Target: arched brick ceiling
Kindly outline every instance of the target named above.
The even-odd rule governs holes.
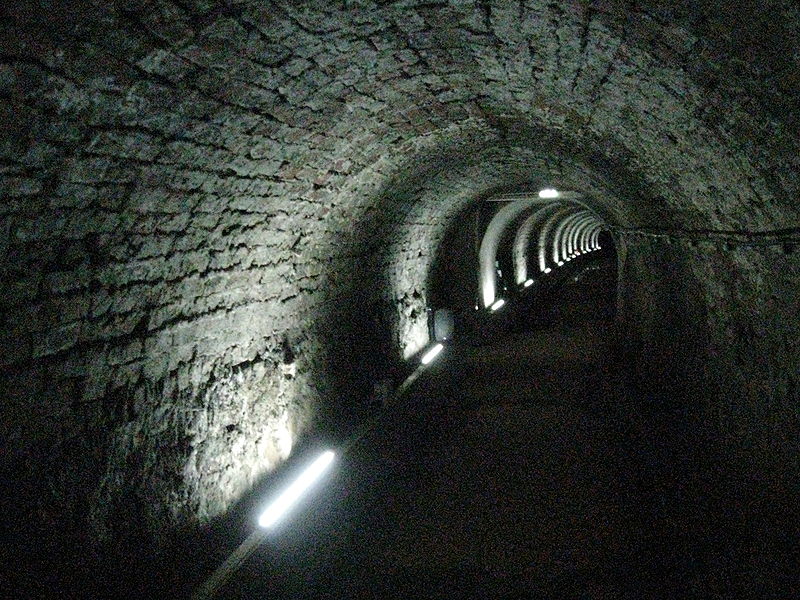
[[[225,2],[160,0],[149,2],[14,3],[0,21],[0,118],[8,125],[0,140],[0,179],[2,183],[3,354],[8,460],[27,469],[22,489],[34,490],[44,479],[69,510],[88,518],[97,537],[113,536],[114,506],[140,506],[147,531],[221,514],[265,472],[278,464],[287,444],[315,426],[364,410],[363,392],[373,373],[350,368],[377,347],[385,366],[408,354],[422,330],[426,275],[449,222],[464,206],[498,190],[553,185],[582,191],[612,226],[672,232],[718,230],[740,234],[795,228],[800,220],[799,58],[800,15],[796,3],[666,2]],[[706,296],[729,302],[731,281],[741,280],[745,305],[768,284],[789,289],[796,265],[776,278],[764,275],[773,261],[739,254],[687,269],[709,284]],[[48,456],[69,446],[68,476],[50,471]],[[780,298],[775,315],[790,310]]]

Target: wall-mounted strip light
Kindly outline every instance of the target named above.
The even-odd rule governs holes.
[[[505,300],[503,299],[499,299],[493,303],[490,307],[490,311],[494,312],[498,310],[505,304]]]
[[[527,279],[523,284],[523,285],[525,288],[529,287],[533,284],[533,280],[531,279]]]
[[[335,456],[333,451],[325,451],[309,466],[299,476],[281,495],[277,497],[261,515],[258,522],[261,527],[268,528],[274,525],[316,480],[318,480],[331,464]]]
[[[560,194],[556,189],[550,188],[546,188],[539,191],[538,194],[539,198],[544,199],[551,199],[558,198]]]
[[[425,353],[421,359],[421,364],[425,365],[429,364],[442,350],[444,346],[440,343],[436,343],[429,351]]]

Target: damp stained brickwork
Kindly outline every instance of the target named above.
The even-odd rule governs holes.
[[[551,186],[580,189],[612,226],[750,232],[797,228],[800,222],[798,8],[794,3],[646,2],[169,2],[20,2],[5,8],[0,23],[0,247],[2,278],[0,343],[3,467],[22,501],[11,503],[20,523],[69,519],[88,524],[89,541],[125,539],[127,522],[141,517],[146,539],[222,514],[307,433],[329,425],[345,429],[368,411],[369,384],[425,345],[426,277],[448,224],[465,206],[497,189]],[[660,242],[622,243],[629,267],[623,316],[642,343],[662,352],[667,372],[680,361],[673,338],[662,330],[661,311],[685,311],[686,328],[703,319],[702,347],[689,348],[728,388],[707,402],[707,412],[734,441],[745,428],[756,442],[738,447],[736,465],[749,475],[769,452],[747,453],[797,425],[798,253],[763,247],[687,246],[670,269],[677,246]],[[783,483],[798,475],[796,463],[769,464]],[[284,362],[286,339],[295,361]],[[374,352],[378,367],[363,362]]]

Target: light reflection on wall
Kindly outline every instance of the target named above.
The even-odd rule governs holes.
[[[248,371],[233,374],[217,381],[206,393],[205,403],[210,409],[198,413],[191,427],[193,435],[190,442],[190,449],[183,472],[184,483],[195,518],[204,521],[222,513],[245,494],[267,474],[277,468],[291,453],[296,441],[308,423],[308,409],[300,406],[296,399],[307,396],[305,384],[291,365],[273,365],[268,363],[259,365]]]
[[[415,319],[410,319],[405,322],[400,338],[403,345],[403,358],[408,359],[430,343],[427,319],[427,314],[423,312]]]

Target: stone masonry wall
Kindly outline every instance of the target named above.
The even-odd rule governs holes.
[[[424,281],[448,221],[469,201],[501,186],[575,185],[589,194],[614,226],[749,231],[797,228],[800,185],[798,125],[798,9],[791,2],[735,3],[478,1],[373,3],[157,1],[80,2],[15,2],[0,13],[0,273],[0,394],[2,401],[3,476],[18,494],[6,507],[22,531],[35,521],[45,536],[54,522],[74,522],[74,536],[115,541],[131,536],[127,524],[141,521],[144,539],[221,514],[312,430],[344,430],[367,411],[370,380],[423,345]],[[741,384],[755,411],[760,395],[752,376],[770,355],[779,364],[761,384],[786,416],[795,409],[797,362],[786,345],[797,333],[791,298],[796,292],[796,254],[772,259],[724,249],[705,260],[684,261],[701,280],[711,347],[701,350],[749,382]],[[729,350],[753,304],[763,308],[753,327],[760,344]],[[376,350],[380,367],[366,367],[361,359]]]

